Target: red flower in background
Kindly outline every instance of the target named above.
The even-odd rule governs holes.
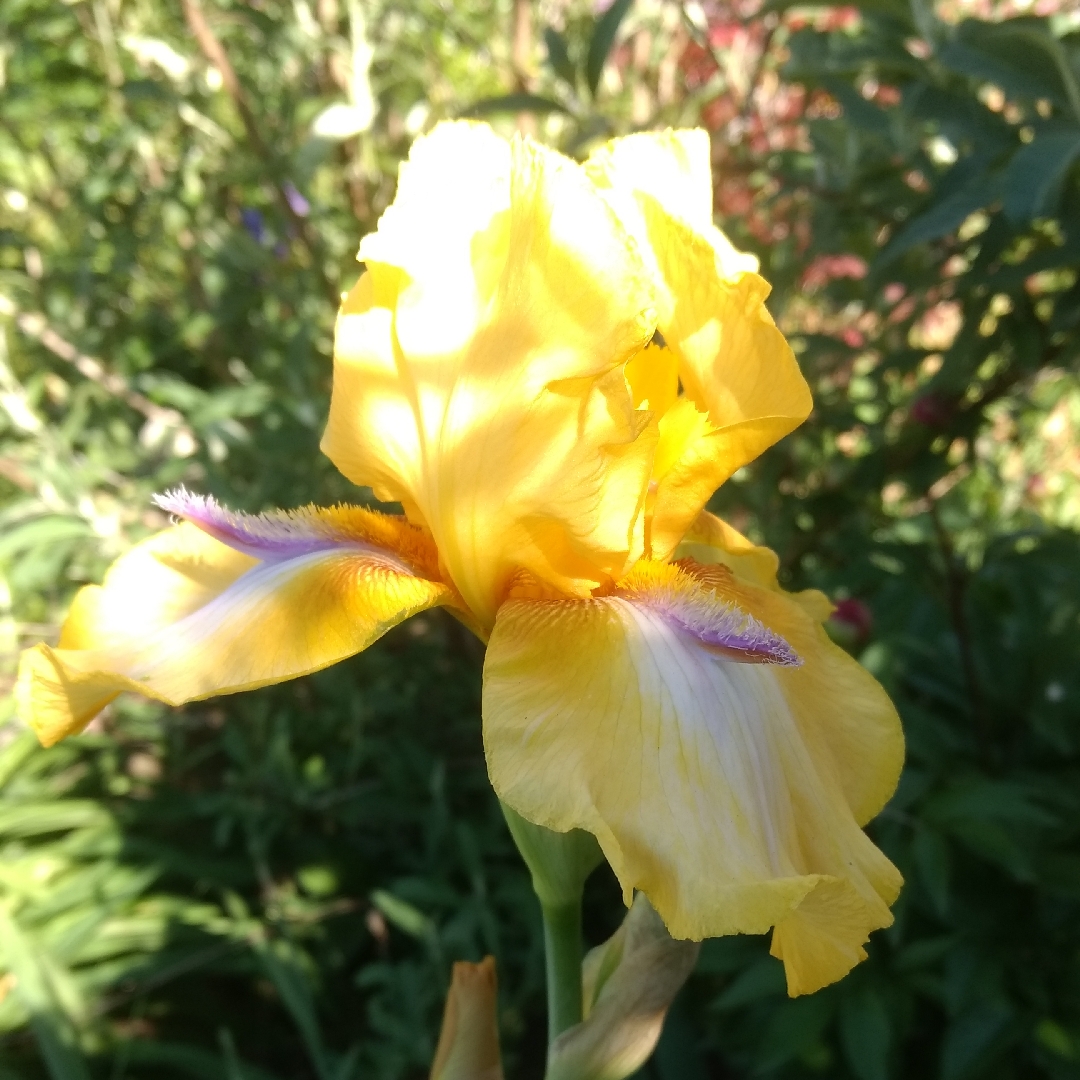
[[[835,608],[826,625],[827,630],[832,638],[839,644],[848,649],[861,649],[869,640],[873,631],[874,620],[872,610],[865,602],[856,598],[846,598],[836,602]]]

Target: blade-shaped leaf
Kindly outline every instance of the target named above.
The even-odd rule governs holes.
[[[162,1066],[172,1074],[190,1077],[194,1080],[229,1080],[239,1074],[242,1080],[279,1080],[278,1076],[249,1063],[240,1061],[231,1038],[222,1039],[223,1052],[221,1056],[188,1044],[145,1039],[135,1040],[123,1044],[119,1052],[123,1059],[133,1064],[153,1067]]]
[[[553,112],[568,113],[567,107],[552,98],[528,93],[512,93],[481,99],[462,111],[461,116],[466,118],[477,117],[503,112],[524,112],[547,113]]]
[[[942,1045],[940,1070],[939,1074],[942,1080],[962,1080],[974,1074],[981,1060],[985,1061],[988,1051],[1011,1019],[1011,1013],[1007,1006],[999,1002],[979,1003],[954,1019],[947,1031]]]
[[[0,951],[4,962],[16,979],[15,990],[30,1015],[31,1027],[52,1080],[90,1080],[90,1074],[79,1051],[73,1025],[65,1014],[36,946],[29,941],[8,911],[0,906]]]
[[[586,76],[590,92],[595,96],[603,69],[622,21],[634,0],[615,0],[596,22],[590,42],[586,62]]]
[[[1036,218],[1053,216],[1056,211],[1063,181],[1080,152],[1080,129],[1074,128],[1069,130],[1039,134],[1035,139],[1017,152],[1010,162],[1005,174],[1003,186],[1004,210],[1009,219],[1017,223],[1022,223]]]
[[[288,945],[284,941],[270,942],[263,941],[256,944],[255,948],[264,970],[283,1001],[299,1031],[316,1072],[321,1080],[330,1080],[331,1070],[321,1033],[314,1000],[306,973]]]
[[[872,987],[865,987],[842,997],[839,1012],[839,1026],[842,1045],[852,1072],[861,1080],[888,1080],[888,1066],[890,1035],[890,1020],[888,1012],[880,997]]]
[[[577,72],[576,67],[569,54],[568,46],[564,37],[550,26],[544,29],[544,38],[549,63],[556,74],[572,89],[576,89],[577,83]]]
[[[874,270],[879,271],[920,244],[945,236],[960,226],[970,214],[985,207],[998,197],[1000,186],[1000,177],[996,174],[984,174],[970,181],[960,189],[934,203],[922,213],[911,218],[875,259]]]

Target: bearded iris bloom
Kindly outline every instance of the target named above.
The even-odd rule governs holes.
[[[22,711],[46,745],[79,730],[118,693],[130,689],[173,705],[298,677],[354,655],[413,613],[444,605],[486,641],[482,719],[489,772],[497,795],[525,819],[559,832],[584,829],[596,837],[627,896],[643,891],[676,938],[773,931],[772,952],[783,960],[791,994],[809,992],[840,978],[863,957],[868,933],[889,924],[901,877],[861,830],[894,790],[904,752],[898,717],[881,686],[822,631],[831,606],[820,592],[786,593],[777,585],[777,558],[702,509],[718,485],[805,419],[812,400],[790,349],[763,306],[769,288],[713,224],[708,140],[701,131],[634,135],[605,146],[582,166],[528,140],[504,141],[485,126],[455,122],[418,141],[401,173],[397,199],[359,249],[365,272],[343,301],[337,323],[332,404],[322,449],[349,480],[404,508],[403,516],[346,506],[246,516],[180,490],[157,501],[181,522],[140,544],[77,596],[56,648],[38,644],[23,657],[17,693]]]

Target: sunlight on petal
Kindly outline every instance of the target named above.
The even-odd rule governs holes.
[[[618,219],[574,162],[529,141],[502,142],[484,126],[445,124],[417,143],[403,171],[397,199],[359,253],[369,269],[343,304],[338,324],[331,415],[322,447],[345,475],[387,499],[400,500],[429,528],[438,545],[443,566],[482,625],[489,625],[514,573],[524,569],[571,595],[581,595],[625,572],[644,548],[643,514],[656,430],[649,414],[636,410],[621,368],[648,343],[656,326],[652,283]]]
[[[102,707],[125,689],[174,704],[284,681],[328,666],[362,650],[404,618],[428,607],[454,602],[452,589],[421,572],[437,563],[434,550],[421,532],[403,521],[352,506],[255,516],[232,513],[208,501],[175,495],[162,501],[198,516],[208,532],[187,521],[148,539],[118,561],[100,586],[85,587],[76,597],[56,648],[41,644],[23,653],[16,693],[20,713],[47,746],[83,728]],[[236,547],[227,546],[209,534],[226,530]],[[249,551],[269,552],[273,557],[260,562]],[[352,537],[327,544],[328,535]]]

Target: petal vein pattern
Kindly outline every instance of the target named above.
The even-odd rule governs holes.
[[[359,652],[403,619],[430,606],[456,603],[452,589],[423,571],[437,562],[430,540],[412,525],[353,506],[255,517],[230,513],[212,502],[174,493],[160,502],[193,518],[146,540],[114,564],[102,586],[85,587],[76,597],[56,648],[42,644],[23,653],[16,691],[18,709],[47,746],[81,729],[120,692],[130,689],[173,705],[219,694],[255,688],[319,670]],[[230,535],[232,547],[214,537],[221,532]]]
[[[857,823],[863,826],[883,808],[895,789],[904,760],[904,737],[897,711],[879,683],[844,651],[829,640],[821,625],[834,609],[826,596],[814,589],[792,594],[782,592],[777,580],[778,559],[771,550],[753,544],[726,523],[706,512],[701,515],[675,553],[700,581],[742,595],[736,602],[753,607],[767,623],[782,628],[785,638],[805,661],[799,669],[783,673],[786,696],[808,746],[822,748],[823,764],[843,791]]]
[[[587,600],[549,601],[510,600],[501,610],[489,645],[484,679],[484,727],[490,774],[498,795],[523,816],[558,831],[581,827],[595,833],[629,900],[634,888],[645,892],[675,937],[696,939],[734,933],[761,933],[775,926],[773,949],[785,962],[791,993],[806,993],[839,978],[865,954],[862,947],[870,931],[892,922],[888,907],[899,887],[899,875],[859,828],[838,784],[826,746],[809,746],[793,712],[784,681],[803,669],[766,662],[742,662],[672,622],[669,612],[714,603],[720,620],[732,599],[678,567],[664,567],[671,596],[661,599],[659,583],[636,569],[613,595]],[[760,619],[777,640],[785,640],[754,605],[754,588],[742,587],[738,607]]]
[[[644,549],[642,514],[657,431],[650,413],[636,410],[622,368],[647,343],[656,327],[652,285],[626,231],[576,163],[530,142],[505,143],[483,126],[450,123],[418,143],[403,170],[395,204],[359,249],[368,270],[345,300],[337,325],[333,397],[323,449],[348,478],[404,505],[408,514],[431,530],[446,571],[481,624],[488,627],[513,575],[525,570],[568,595],[583,595],[624,573]]]

